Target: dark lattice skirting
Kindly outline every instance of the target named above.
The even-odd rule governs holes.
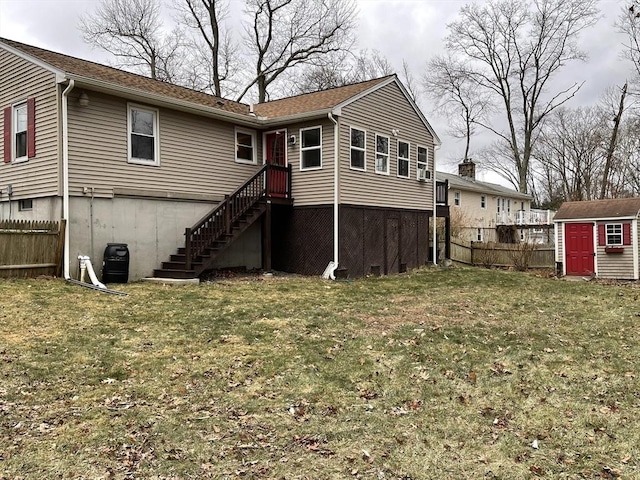
[[[428,231],[431,212],[384,208],[340,205],[340,268],[346,268],[350,277],[358,277],[377,272],[388,274],[424,265],[428,258]],[[273,256],[272,265],[275,270],[311,275],[321,274],[333,257],[333,206],[293,207],[274,205],[272,235]]]

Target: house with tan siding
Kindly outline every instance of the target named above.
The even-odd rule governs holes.
[[[436,206],[435,148],[441,141],[395,75],[328,90],[252,105],[239,103],[10,40],[0,39],[0,94],[3,160],[0,164],[0,220],[66,220],[65,277],[77,276],[78,255],[89,255],[98,266],[109,242],[126,244],[130,253],[129,278],[156,277],[196,278],[218,268],[241,267],[312,274],[340,269],[354,277],[376,272],[393,273],[425,264],[429,256],[429,225],[447,210]]]
[[[479,242],[506,242],[553,243],[553,211],[532,208],[532,196],[495,183],[481,181],[476,179],[476,164],[468,159],[458,165],[458,174],[437,171],[436,177],[439,182],[448,182],[448,205],[450,209],[450,220],[457,235],[464,240]]]
[[[570,276],[591,276],[604,279],[623,279],[636,280],[640,279],[640,198],[626,198],[585,201],[563,202],[555,217],[555,225],[557,242],[555,254],[557,269],[560,274]]]

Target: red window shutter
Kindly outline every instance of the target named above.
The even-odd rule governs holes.
[[[11,123],[12,111],[12,107],[6,107],[4,110],[4,126],[3,130],[4,158],[4,162],[7,163],[11,162],[12,150],[12,127]]]
[[[623,245],[631,245],[631,224],[629,223],[625,223],[622,225],[623,229]]]
[[[598,245],[601,246],[605,246],[606,244],[606,237],[605,224],[599,224],[598,227]]]
[[[36,156],[35,131],[35,98],[32,97],[27,99],[27,157],[32,158]]]

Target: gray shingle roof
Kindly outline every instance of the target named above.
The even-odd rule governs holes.
[[[628,218],[637,217],[640,212],[640,197],[632,198],[612,199],[564,202],[560,207],[553,220],[568,220],[587,219],[610,218]]]

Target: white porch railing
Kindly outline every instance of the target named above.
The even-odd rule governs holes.
[[[496,216],[496,223],[499,225],[551,225],[553,222],[553,218],[556,212],[551,210],[532,209],[530,210],[521,210],[513,212],[499,212]]]

